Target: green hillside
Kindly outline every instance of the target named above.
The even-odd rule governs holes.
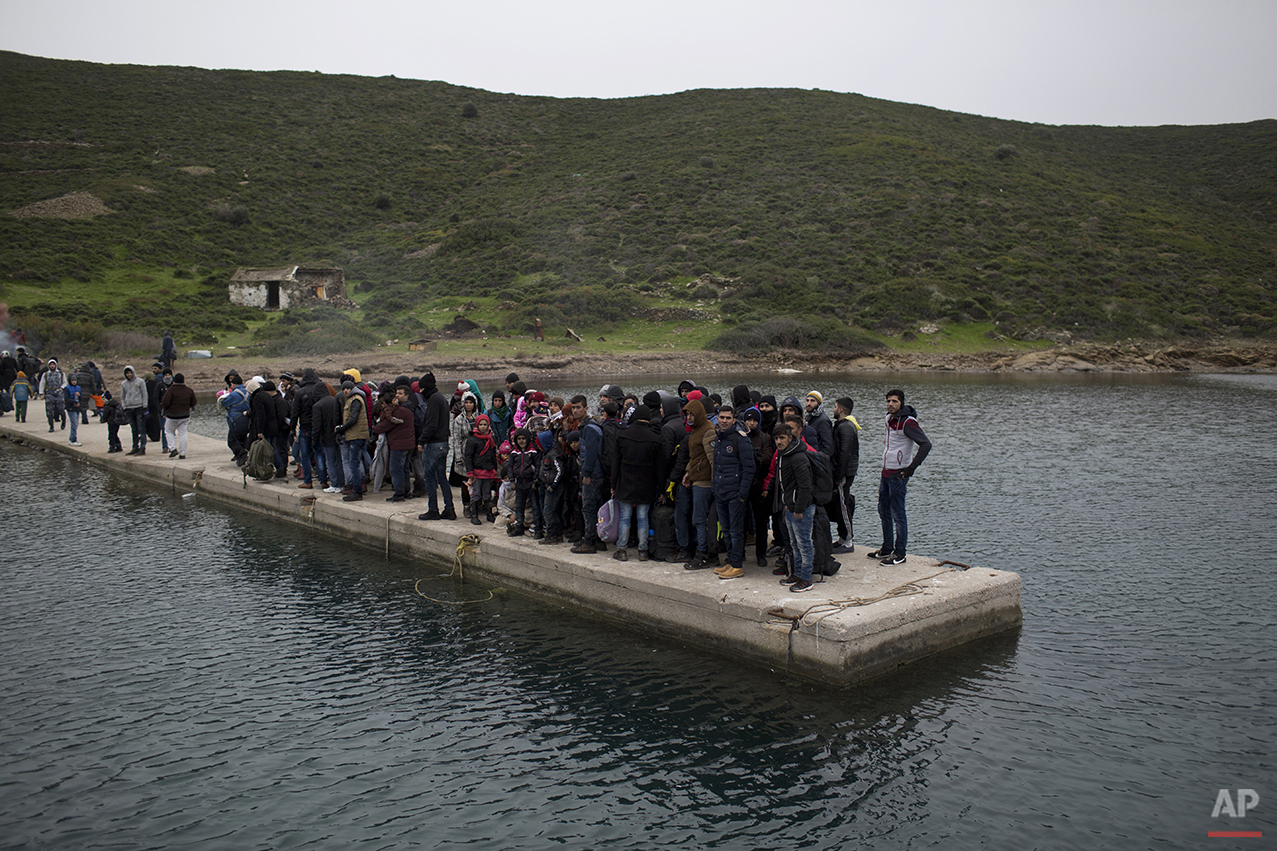
[[[1210,127],[1112,128],[1031,125],[823,91],[715,89],[619,100],[559,99],[498,94],[441,83],[384,78],[101,65],[0,53],[0,211],[10,212],[75,192],[92,193],[111,212],[79,219],[0,215],[0,287],[15,309],[130,328],[173,324],[191,333],[236,329],[258,313],[226,304],[226,281],[237,266],[327,262],[343,267],[365,328],[438,327],[453,317],[446,307],[469,299],[491,333],[523,331],[533,316],[586,329],[616,327],[644,306],[697,306],[718,314],[727,327],[783,314],[820,316],[841,326],[894,334],[926,321],[1000,324],[1005,334],[1064,328],[1081,338],[1274,336],[1273,266],[1277,250],[1277,121]],[[704,273],[738,280],[724,287],[694,284]]]

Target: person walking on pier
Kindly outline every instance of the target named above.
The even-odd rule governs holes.
[[[919,425],[914,407],[904,404],[905,395],[901,389],[892,389],[886,393],[886,437],[878,500],[878,512],[882,522],[883,537],[881,546],[867,555],[871,558],[878,558],[883,565],[905,564],[908,530],[905,506],[908,480],[931,451],[931,443]]]

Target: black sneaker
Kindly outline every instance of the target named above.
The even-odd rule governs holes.
[[[570,551],[576,554],[595,554],[597,551],[596,547],[584,539],[582,539],[573,546]]]
[[[867,557],[873,559],[881,559],[886,557],[892,555],[892,550],[881,547],[866,554]]]
[[[790,584],[790,591],[792,592],[799,593],[809,591],[813,589],[814,585],[811,581],[797,579]]]
[[[774,544],[765,552],[766,556],[773,557],[781,555],[785,550],[779,545]]]
[[[539,542],[542,545],[555,545],[564,543],[564,538],[560,535],[555,535],[553,536],[547,536],[542,538]]]
[[[781,563],[771,571],[774,576],[788,576],[789,572],[788,568],[785,564]]]
[[[889,554],[880,560],[880,564],[885,565],[891,565],[902,564],[906,562],[905,555]]]
[[[357,492],[353,492],[342,497],[343,501],[353,502],[354,501],[362,501],[363,497],[362,493]]]
[[[717,564],[717,558],[714,565],[709,564],[707,553],[699,552],[694,555],[691,560],[684,564],[684,569],[690,571],[705,569]]]
[[[791,573],[787,575],[778,582],[782,585],[791,586],[800,581],[797,576]]]
[[[544,530],[534,530],[532,537],[535,540],[540,540],[544,539],[545,535]]]
[[[418,520],[425,521],[433,521],[442,519],[442,515],[436,510],[428,511],[422,514],[418,515]]]
[[[455,521],[457,517],[455,510],[452,508],[446,508],[440,515],[440,519],[444,520]]]

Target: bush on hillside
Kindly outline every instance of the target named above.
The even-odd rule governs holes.
[[[261,353],[268,357],[312,356],[361,351],[375,346],[380,339],[372,331],[353,322],[348,316],[333,308],[322,306],[310,309],[291,309],[283,311],[271,321],[254,331],[254,339],[266,341]]]
[[[845,325],[832,318],[806,315],[781,315],[758,322],[746,322],[736,327],[728,329],[706,343],[705,348],[745,356],[755,356],[776,350],[796,350],[812,354],[847,357],[860,356],[886,348],[866,332]]]

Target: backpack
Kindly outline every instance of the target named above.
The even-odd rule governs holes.
[[[813,495],[813,501],[818,504],[823,505],[827,503],[832,499],[834,491],[834,484],[832,472],[832,463],[828,456],[821,452],[813,450],[806,453],[810,464]]]
[[[652,557],[661,560],[669,560],[679,551],[675,527],[675,510],[673,506],[668,504],[656,504],[649,511],[649,521],[652,533],[649,543]]]
[[[599,539],[605,542],[612,543],[616,542],[619,534],[619,504],[615,498],[605,502],[598,511],[597,524],[597,534]]]
[[[258,438],[251,446],[248,453],[248,459],[243,468],[247,475],[259,480],[266,480],[273,479],[275,475],[274,458],[274,448],[268,440]]]

